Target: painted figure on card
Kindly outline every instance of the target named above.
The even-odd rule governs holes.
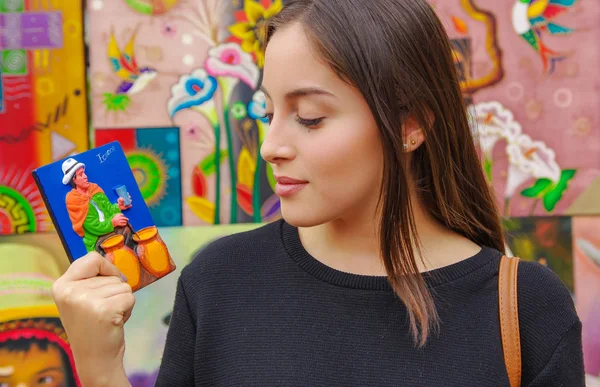
[[[125,198],[119,197],[116,203],[111,203],[101,187],[94,183],[89,182],[88,177],[85,172],[85,164],[78,162],[72,158],[63,161],[62,168],[63,173],[62,184],[71,185],[72,189],[66,196],[66,206],[75,232],[81,237],[88,252],[96,250],[102,252],[98,247],[109,236],[116,234],[122,234],[127,246],[131,238],[131,228],[128,223],[128,219],[121,211],[128,209],[132,206],[130,197]]]

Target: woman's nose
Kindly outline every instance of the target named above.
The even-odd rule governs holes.
[[[276,163],[288,160],[293,160],[296,155],[295,147],[290,139],[285,137],[285,128],[276,125],[275,121],[273,121],[266,134],[260,150],[262,158],[269,163]]]
[[[293,147],[289,145],[286,145],[266,139],[265,140],[262,145],[260,150],[262,158],[266,161],[270,163],[276,163],[281,162],[287,160],[293,160],[295,157],[295,152]]]

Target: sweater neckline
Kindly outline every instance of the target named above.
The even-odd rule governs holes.
[[[333,268],[323,263],[309,254],[302,245],[297,228],[281,220],[281,235],[284,246],[291,258],[296,262],[298,266],[311,275],[324,282],[341,287],[364,290],[393,291],[386,276],[371,276],[344,272]],[[422,273],[427,287],[433,287],[447,283],[469,274],[482,267],[501,255],[499,251],[482,245],[480,252],[472,256],[456,263]]]

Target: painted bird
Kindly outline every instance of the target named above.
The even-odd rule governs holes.
[[[569,10],[577,0],[518,0],[514,5],[512,11],[512,22],[513,28],[534,50],[540,54],[542,60],[544,72],[551,74],[554,70],[556,62],[564,59],[569,55],[566,53],[562,53],[549,49],[543,44],[542,37],[542,33],[547,33],[551,35],[567,35],[573,32],[574,29],[562,26],[553,22],[555,18]]]
[[[132,95],[141,91],[158,75],[155,69],[148,67],[139,68],[136,61],[134,51],[134,45],[135,39],[139,25],[138,25],[133,32],[130,39],[121,52],[116,41],[113,27],[111,30],[110,40],[108,46],[108,56],[114,73],[123,80],[117,88],[116,94],[125,94]]]

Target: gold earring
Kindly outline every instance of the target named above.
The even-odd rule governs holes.
[[[417,143],[416,142],[415,140],[412,140],[411,143],[413,146]]]

